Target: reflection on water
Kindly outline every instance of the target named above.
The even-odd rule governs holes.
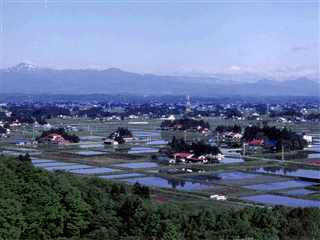
[[[251,179],[262,175],[256,174],[250,174],[239,172],[232,172],[228,173],[212,174],[206,175],[188,176],[188,178],[190,178],[200,180],[206,180],[210,181],[217,180],[221,180],[236,179],[251,178]]]
[[[149,185],[161,187],[172,188],[177,189],[192,190],[206,188],[213,188],[218,186],[214,186],[203,184],[192,182],[188,182],[175,179],[162,178],[158,177],[147,177],[145,178],[141,178],[125,179],[125,181],[130,182],[134,182],[134,183],[138,181],[139,183]]]
[[[320,207],[320,202],[318,201],[306,200],[280,196],[272,195],[258,195],[256,196],[244,197],[240,199],[244,199],[254,201],[271,204],[279,204],[287,206],[296,207]]]
[[[320,171],[312,170],[302,169],[298,167],[263,167],[265,168],[247,169],[248,170],[259,172],[267,172],[275,174],[284,175],[294,176],[301,177],[309,178],[320,179]]]
[[[308,153],[297,153],[299,154],[291,155],[284,155],[284,159],[286,160],[301,159],[308,158]],[[273,159],[282,160],[282,156],[273,156],[275,157],[271,157],[268,159]]]

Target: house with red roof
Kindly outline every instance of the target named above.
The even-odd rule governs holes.
[[[224,136],[227,138],[231,138],[235,140],[238,139],[242,138],[242,135],[238,133],[235,133],[231,132],[226,135]]]
[[[249,146],[262,146],[264,142],[263,140],[253,139],[251,142],[247,143]]]
[[[54,142],[59,143],[67,143],[68,141],[64,139],[61,135],[54,133],[53,134],[49,134],[49,135],[43,138],[46,141]]]
[[[181,153],[173,153],[172,156],[174,159],[177,159],[177,157],[187,159],[191,158],[194,154],[189,153],[185,153],[183,152]]]
[[[182,128],[182,124],[175,124],[173,127],[174,130],[181,129]]]
[[[13,122],[9,122],[11,123],[8,125],[13,126],[21,126],[21,123],[17,120]]]

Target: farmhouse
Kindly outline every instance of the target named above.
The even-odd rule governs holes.
[[[12,122],[10,122],[10,126],[19,126],[20,128],[21,124],[17,119],[16,121]]]
[[[104,144],[117,145],[118,145],[118,142],[116,140],[107,138],[104,142]]]
[[[60,143],[67,143],[68,141],[64,139],[61,135],[54,133],[52,134],[50,134],[44,138],[42,138],[46,141]]]
[[[242,135],[238,133],[235,133],[231,132],[225,135],[226,138],[230,138],[234,140],[237,140],[242,138]]]
[[[127,142],[131,142],[139,140],[135,137],[127,136],[123,136],[124,141]]]
[[[173,127],[174,130],[177,130],[182,128],[182,124],[175,124]]]

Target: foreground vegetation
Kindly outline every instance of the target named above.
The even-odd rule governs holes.
[[[201,207],[192,203],[160,203],[149,200],[149,189],[136,183],[133,188],[124,185],[118,186],[107,180],[99,178],[81,178],[73,174],[62,171],[51,172],[35,167],[31,164],[29,156],[11,157],[2,156],[0,158],[0,239],[7,239],[146,239],[230,239],[250,237],[256,239],[320,239],[320,208],[293,208],[277,206],[272,209],[248,207],[241,210],[224,210],[207,207]]]

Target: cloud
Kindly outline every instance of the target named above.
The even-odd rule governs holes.
[[[240,70],[240,67],[236,66],[232,66],[231,69]]]
[[[292,49],[292,51],[307,50],[309,49],[309,44],[300,44],[296,46]]]
[[[277,76],[283,79],[293,79],[297,78],[304,77],[311,79],[320,79],[319,66],[316,64],[307,66],[302,65],[294,67],[289,67],[285,69],[283,68],[278,68],[268,72],[266,73],[270,76]]]

